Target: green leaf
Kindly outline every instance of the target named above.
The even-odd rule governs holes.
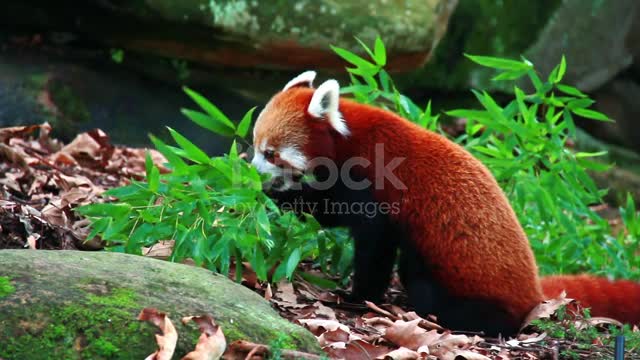
[[[348,62],[356,66],[357,68],[367,70],[375,70],[376,66],[352,52],[335,46],[331,46],[331,49],[342,58]]]
[[[509,81],[518,79],[526,75],[529,70],[528,68],[523,68],[525,69],[513,70],[504,72],[492,78],[492,81]]]
[[[304,272],[300,274],[302,278],[310,283],[315,285],[321,288],[332,290],[337,288],[338,287],[337,283],[329,279],[312,274]]]
[[[144,198],[151,195],[146,190],[142,184],[138,182],[134,182],[130,185],[109,189],[103,195],[107,196],[111,196],[117,198],[122,201],[126,200],[131,202],[133,198],[134,199]]]
[[[531,64],[523,61],[519,61],[511,60],[500,58],[484,56],[476,56],[467,54],[463,54],[468,58],[474,62],[480,65],[496,69],[517,71],[515,70],[528,70],[532,68]]]
[[[150,171],[147,175],[147,179],[149,188],[150,191],[155,193],[159,190],[160,182],[160,174],[159,170],[156,166],[152,166],[151,170]]]
[[[561,63],[560,63],[556,78],[555,79],[554,83],[559,83],[563,78],[566,72],[566,60],[564,54],[561,59]]]
[[[295,248],[291,253],[288,258],[286,265],[286,278],[291,279],[294,272],[301,258],[301,252],[300,248]]]
[[[236,141],[234,140],[231,145],[230,147],[229,154],[229,159],[233,161],[238,160],[239,158],[238,150]]]
[[[181,109],[181,111],[185,116],[198,125],[217,134],[225,136],[233,136],[235,132],[235,129],[224,124],[218,121],[214,118],[206,114],[199,112],[187,109]]]
[[[594,102],[594,101],[588,98],[582,98],[578,99],[572,100],[567,103],[567,107],[572,110],[577,109],[590,107]]]
[[[607,154],[607,151],[600,151],[598,152],[578,152],[575,154],[576,158],[580,158],[595,157],[603,156]]]
[[[260,204],[257,205],[255,213],[256,221],[259,226],[265,233],[270,234],[271,234],[271,228],[268,216],[264,205]]]
[[[369,55],[371,59],[375,60],[376,57],[369,47],[362,41],[357,37],[354,37],[361,46],[367,53]]]
[[[194,162],[201,164],[206,164],[210,163],[210,159],[208,155],[185,137],[170,127],[167,128],[173,138],[180,147],[184,150],[186,154],[188,159]]]
[[[252,260],[250,263],[257,276],[259,280],[263,281],[267,280],[267,265],[265,261],[264,255],[261,247],[257,246],[254,250]]]
[[[151,155],[149,150],[145,151],[145,170],[147,177],[148,177],[151,170],[154,166],[154,164]]]
[[[177,173],[183,174],[188,172],[188,165],[173,151],[163,142],[158,138],[152,135],[149,135],[150,139],[154,144],[157,150],[165,156],[169,162],[169,164],[173,169]]]
[[[210,115],[211,118],[227,127],[234,132],[235,126],[232,121],[213,104],[201,95],[185,86],[183,89],[206,113]]]
[[[381,66],[385,66],[387,61],[386,54],[386,50],[383,42],[381,38],[378,36],[375,41],[374,52],[375,56],[373,57],[378,65]]]
[[[86,216],[95,217],[105,217],[120,218],[128,216],[132,209],[131,205],[124,203],[96,203],[83,206],[75,210]]]
[[[110,217],[102,217],[91,223],[91,228],[92,228],[86,239],[89,241],[96,237],[99,233],[103,233],[106,228],[110,225],[113,219]],[[77,208],[76,211],[82,213],[81,208]],[[104,239],[105,238],[102,239],[106,241],[110,239]]]
[[[600,121],[611,122],[613,121],[604,114],[593,110],[585,109],[577,108],[579,109],[572,109],[572,112],[577,115],[582,117]]]
[[[389,93],[391,88],[393,85],[389,75],[388,74],[385,70],[380,70],[379,75],[380,85],[382,86],[382,90],[386,93]]]
[[[238,125],[236,131],[236,135],[237,135],[241,138],[245,139],[249,131],[252,120],[253,112],[255,111],[256,107],[252,108],[246,112],[244,116]]]
[[[544,93],[543,88],[544,87],[539,77],[534,70],[531,70],[527,72],[527,74],[532,82],[537,93],[539,94]]]
[[[577,156],[577,161],[579,165],[587,169],[599,172],[601,172],[609,170],[613,165],[605,164],[604,164],[600,162],[588,160],[585,158],[578,158]]]
[[[560,84],[556,84],[556,88],[560,91],[566,94],[574,96],[584,98],[582,97],[587,97],[587,95],[583,93],[576,88],[571,86]]]
[[[491,120],[492,118],[488,111],[480,110],[472,110],[459,109],[455,110],[451,110],[444,113],[452,117],[465,118],[479,120]]]

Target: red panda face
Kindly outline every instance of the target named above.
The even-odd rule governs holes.
[[[314,137],[319,135],[315,130],[319,124],[331,127],[338,136],[349,136],[349,130],[339,111],[339,86],[336,80],[328,80],[315,90],[311,87],[316,74],[312,71],[307,71],[296,77],[287,84],[284,89],[273,97],[259,115],[254,128],[254,156],[251,162],[259,172],[271,174],[275,190],[280,191],[289,190],[308,168],[313,156],[307,150],[314,141]]]

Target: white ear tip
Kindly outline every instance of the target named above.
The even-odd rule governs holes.
[[[349,130],[339,110],[340,92],[340,87],[338,81],[331,79],[321,84],[315,91],[308,106],[307,112],[317,118],[326,118],[334,129],[339,133],[345,136],[349,135]]]
[[[340,87],[338,81],[334,79],[331,79],[326,81],[317,89],[327,89],[327,91],[334,91],[338,93],[339,94]]]
[[[303,84],[309,87],[312,87],[313,80],[314,80],[316,76],[316,72],[311,70],[302,73],[291,80],[286,84],[282,91],[285,91],[291,88],[296,86],[303,85]]]

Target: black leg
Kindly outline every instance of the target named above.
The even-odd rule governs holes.
[[[436,311],[440,308],[443,301],[443,296],[447,293],[439,286],[434,282],[424,260],[419,254],[416,249],[407,243],[401,244],[401,253],[399,267],[399,275],[407,293],[409,302],[415,309],[417,313],[424,316],[431,315],[437,315]]]
[[[360,225],[352,228],[352,235],[355,241],[354,268],[352,293],[353,299],[379,302],[382,298],[389,284],[397,253],[397,242],[394,237],[398,235],[393,233],[393,227],[384,216],[378,215],[377,217],[364,222]]]
[[[490,300],[478,299],[465,299],[453,298],[448,301],[448,306],[443,306],[439,309],[438,319],[442,325],[453,330],[483,332],[489,336],[496,336],[500,334],[507,336],[516,334],[523,319],[517,319],[507,312],[505,308],[499,304]]]

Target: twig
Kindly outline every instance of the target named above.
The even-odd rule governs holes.
[[[240,340],[236,341],[229,345],[229,349],[235,350],[240,352],[244,352],[249,353],[245,359],[250,359],[250,356],[260,355],[264,356],[264,355],[272,352],[271,347],[263,344],[258,344],[246,341]],[[285,359],[296,359],[319,360],[323,358],[321,356],[309,353],[293,350],[281,349],[281,357]]]
[[[252,349],[249,352],[245,358],[245,360],[250,360],[254,354],[255,355],[258,351],[258,350],[262,350],[262,352],[267,352],[269,351],[266,347],[262,345],[256,344],[256,346]]]

